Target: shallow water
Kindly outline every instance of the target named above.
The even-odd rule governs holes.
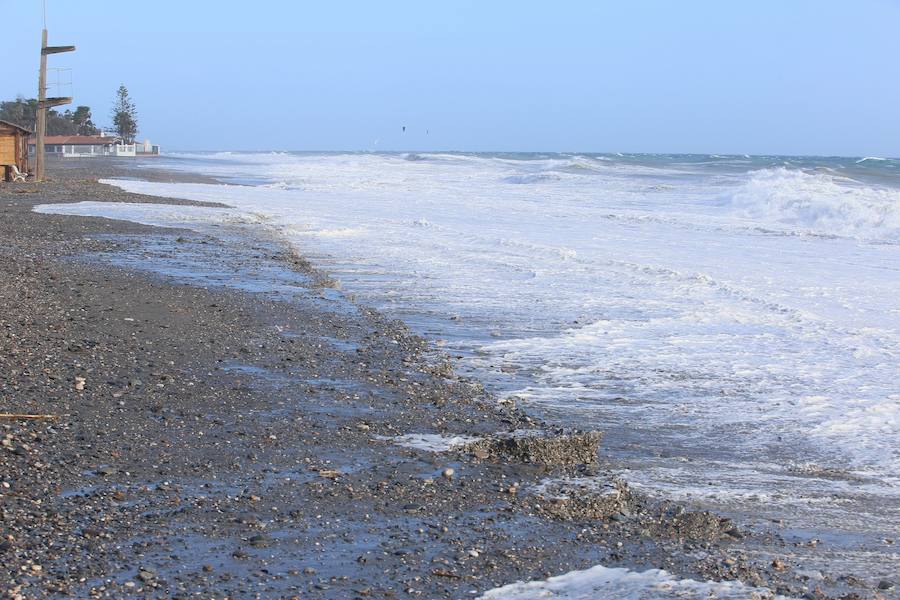
[[[129,191],[227,203],[236,209],[90,203],[56,206],[48,210],[199,227],[221,222],[273,228],[358,297],[436,339],[469,372],[550,420],[605,430],[609,460],[634,487],[733,514],[760,526],[784,519],[785,534],[829,539],[835,550],[822,569],[848,568],[886,577],[898,558],[892,540],[900,536],[900,390],[896,380],[900,355],[900,169],[898,161],[791,157],[498,155],[246,154],[222,153],[168,158],[160,166],[195,171],[254,186],[113,182]]]

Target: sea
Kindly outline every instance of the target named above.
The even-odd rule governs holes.
[[[812,574],[856,573],[863,577],[891,577],[900,556],[900,160],[875,157],[521,153],[373,153],[217,152],[170,154],[149,165],[215,177],[221,184],[159,183],[136,179],[108,181],[130,192],[224,203],[229,209],[102,203],[59,205],[43,210],[201,228],[227,223],[273,231],[339,282],[343,291],[410,325],[453,359],[458,371],[480,379],[501,401],[512,401],[552,423],[603,430],[603,462],[635,490],[728,515],[752,531],[775,527],[798,557],[815,545],[805,560]]]

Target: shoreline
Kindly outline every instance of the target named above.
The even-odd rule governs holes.
[[[570,445],[557,452],[504,454],[505,441],[435,453],[382,440],[415,434],[490,436],[522,429],[550,429],[517,410],[500,408],[477,383],[455,376],[424,341],[405,328],[329,289],[324,276],[271,240],[217,236],[102,219],[32,213],[33,205],[74,200],[149,201],[89,180],[124,174],[117,164],[88,165],[56,165],[59,182],[0,187],[0,252],[4,258],[2,296],[11,313],[4,315],[3,411],[59,414],[52,422],[0,421],[7,451],[2,453],[4,524],[9,533],[2,555],[11,575],[0,586],[28,597],[59,594],[164,596],[199,591],[229,595],[272,594],[308,597],[465,597],[520,580],[537,580],[599,565],[643,570],[661,567],[683,578],[739,580],[796,597],[890,597],[873,582],[834,579],[810,582],[785,558],[773,533],[743,531],[713,515],[687,512],[679,505],[622,493],[610,509],[608,489],[598,496],[569,488],[569,500],[542,499],[532,490],[547,479],[604,477],[592,464],[565,464]],[[189,175],[140,170],[141,177],[193,180]],[[205,205],[153,197],[155,203]]]

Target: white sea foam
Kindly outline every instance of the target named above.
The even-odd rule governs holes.
[[[40,213],[87,215],[126,220],[153,225],[168,226],[181,224],[185,225],[217,223],[228,224],[261,224],[265,219],[259,215],[246,211],[240,211],[229,208],[217,208],[160,204],[132,203],[118,203],[85,201],[75,203],[44,205],[37,206],[34,210]],[[115,180],[108,183],[117,183]]]
[[[602,566],[596,566],[587,570],[575,571],[541,581],[515,583],[491,590],[479,596],[480,600],[540,600],[545,599],[568,600],[746,600],[788,600],[766,589],[748,586],[738,582],[701,582],[689,579],[680,579],[663,570],[655,569],[640,572],[622,568],[610,568]]]
[[[461,447],[478,440],[478,437],[463,435],[453,435],[427,434],[421,433],[419,434],[407,434],[399,436],[376,436],[376,439],[390,441],[400,446],[432,452],[446,452]]]
[[[124,218],[157,224],[245,219],[277,229],[359,298],[448,342],[445,347],[464,369],[551,419],[604,429],[609,453],[620,451],[631,461],[623,476],[646,489],[656,485],[672,496],[710,500],[709,480],[719,481],[719,496],[740,503],[794,506],[807,478],[772,471],[771,464],[815,464],[824,472],[844,471],[867,482],[856,495],[841,478],[815,479],[816,494],[841,494],[826,524],[861,523],[867,515],[862,496],[894,505],[900,492],[900,391],[896,375],[900,361],[900,192],[879,183],[851,178],[837,164],[772,169],[781,159],[766,159],[768,168],[740,172],[727,160],[650,164],[560,155],[529,160],[433,153],[412,161],[398,155],[233,155],[178,162],[209,175],[262,178],[280,188],[116,181],[111,183],[135,192],[227,203],[233,210],[190,207],[74,204],[46,210]],[[885,523],[878,515],[869,513],[871,523]]]

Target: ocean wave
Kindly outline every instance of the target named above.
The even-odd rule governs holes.
[[[750,172],[746,181],[738,188],[724,197],[724,204],[739,216],[770,226],[775,225],[796,233],[855,238],[882,241],[900,240],[900,190],[865,186],[851,179],[821,172],[810,173],[799,170],[779,167]]]
[[[517,175],[508,176],[503,178],[503,181],[507,183],[518,184],[527,184],[540,183],[550,181],[559,181],[561,178],[559,174],[543,172],[545,173],[537,173]]]
[[[184,159],[202,161],[211,161],[269,164],[275,159],[283,160],[297,158],[294,154],[282,151],[254,152],[244,152],[226,151],[204,152],[201,151],[197,152],[166,152],[166,158]]]
[[[582,172],[594,172],[606,170],[608,168],[599,161],[591,158],[583,157],[576,157],[556,167],[556,170],[567,172],[579,173]]]

